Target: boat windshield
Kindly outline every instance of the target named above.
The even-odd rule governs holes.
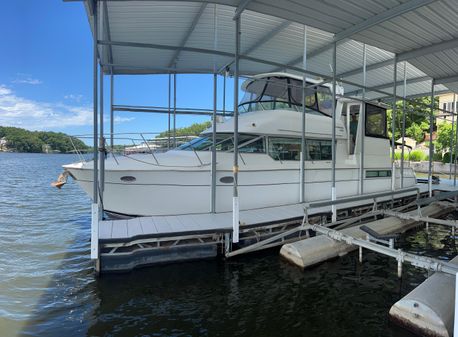
[[[240,113],[248,112],[252,111],[284,109],[289,110],[302,111],[302,97],[303,89],[301,80],[294,79],[287,77],[272,76],[254,80],[247,84],[244,97],[239,105],[239,109]],[[306,111],[313,114],[332,116],[332,96],[329,88],[324,86],[315,86],[311,83],[307,82],[307,86],[313,86],[305,89],[306,95],[305,99]]]
[[[265,153],[265,136],[239,134],[239,152],[252,153]],[[211,150],[212,144],[212,135],[198,137],[176,148],[179,150],[196,151],[207,151]],[[233,151],[234,146],[232,134],[216,134],[216,151]]]

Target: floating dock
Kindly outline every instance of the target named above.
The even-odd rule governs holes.
[[[304,216],[304,210],[310,204],[295,204],[244,211],[240,211],[240,242],[236,245],[232,243],[232,212],[179,215],[175,216],[155,216],[116,220],[99,220],[98,240],[100,255],[100,271],[105,272],[119,272],[128,271],[136,267],[165,263],[212,258],[223,256],[232,256],[282,245],[300,240],[307,236],[307,231],[299,229]],[[394,195],[370,194],[358,197],[356,201],[348,201],[339,205],[337,213],[339,222],[361,216],[374,217],[370,213],[376,203],[377,209],[383,209],[402,206],[416,199],[418,194],[426,194],[427,186],[419,185],[419,187],[396,191]],[[331,222],[331,206],[324,206],[308,210],[309,217],[315,221]],[[453,186],[437,185],[437,190],[450,190]]]

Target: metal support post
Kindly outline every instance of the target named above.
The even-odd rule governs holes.
[[[171,75],[169,72],[168,77],[168,128],[167,137],[168,141],[167,144],[168,144],[167,148],[170,149],[171,141]]]
[[[239,156],[238,147],[238,107],[239,75],[239,64],[240,42],[240,16],[235,17],[235,60],[234,83],[234,109],[233,107],[234,115],[234,148],[233,171],[233,241],[235,243],[239,242],[239,209],[238,186],[238,173],[239,169],[238,164],[238,154]]]
[[[362,100],[362,106],[360,114],[360,125],[359,129],[360,135],[360,167],[360,194],[364,194],[364,183],[365,175],[364,168],[365,142],[366,106],[365,99],[366,91],[367,73],[367,69],[366,44],[363,44],[363,77]]]
[[[402,121],[402,132],[401,130],[402,135],[402,139],[401,160],[401,167],[400,171],[401,175],[400,180],[401,178],[401,188],[405,187],[404,186],[404,163],[405,141],[405,135],[406,113],[406,94],[407,94],[406,90],[407,86],[406,67],[407,62],[404,61],[404,71],[403,96],[403,100]]]
[[[453,159],[454,139],[453,134],[454,136],[455,119],[455,115],[456,114],[452,113],[452,130],[451,132],[452,136],[450,139],[450,148],[449,152],[450,156],[449,161],[449,180],[451,180],[452,174],[452,165]]]
[[[100,164],[99,173],[99,181],[100,185],[99,192],[101,201],[101,210],[103,216],[103,196],[105,181],[105,155],[106,151],[105,147],[104,130],[104,78],[103,69],[101,65],[99,74],[100,78],[100,83],[99,96],[100,94],[99,102],[100,106],[99,117],[99,125],[100,129],[99,134],[99,166]]]
[[[98,89],[98,47],[97,43],[98,37],[98,24],[97,15],[98,3],[94,1],[93,6],[94,9],[93,14],[94,29],[93,44],[93,158],[93,187],[91,221],[91,259],[98,259],[99,256],[98,243],[99,207],[98,186],[98,113],[97,109]]]
[[[212,143],[211,166],[211,212],[215,214],[216,208],[216,154],[217,156],[216,149],[216,130],[217,118],[216,114],[217,110],[217,75],[215,72],[213,79],[213,105],[212,128]]]
[[[226,82],[227,72],[225,69],[224,73],[223,82],[223,96],[222,101],[223,107],[223,118],[225,117],[226,107]]]
[[[114,112],[113,108],[114,102],[114,80],[113,69],[111,69],[110,80],[110,145],[111,151],[113,151],[114,145]]]
[[[392,117],[392,123],[391,127],[392,127],[391,133],[392,131],[391,144],[391,160],[392,166],[391,183],[391,187],[394,192],[395,189],[396,174],[395,169],[395,128],[397,107],[396,103],[397,99],[397,85],[396,87],[397,79],[397,67],[398,61],[397,63],[398,58],[396,54],[394,58],[393,82],[393,94]]]
[[[335,174],[336,168],[336,70],[336,62],[337,44],[335,41],[333,44],[333,50],[332,63],[333,61],[332,70],[332,93],[333,97],[332,102],[332,170],[331,175],[332,173],[332,181],[331,198],[333,201],[336,200],[336,172]],[[336,205],[332,205],[332,222],[335,222],[337,219],[337,212]]]
[[[455,276],[455,301],[454,320],[454,331],[453,336],[458,336],[458,294],[458,273],[456,273]]]
[[[458,153],[458,116],[456,120],[455,135],[455,150],[453,151],[454,157],[453,164],[454,162],[453,172],[454,170],[453,177],[453,186],[456,186],[456,157]],[[458,110],[456,106],[456,94],[453,94],[453,114],[456,115],[456,113]]]
[[[174,148],[178,147],[177,146],[176,137],[176,92],[177,94],[176,85],[176,73],[174,73],[173,76],[173,86],[174,84],[173,91],[173,140]]]
[[[304,69],[302,85],[302,109],[301,124],[302,128],[301,133],[301,144],[300,167],[300,185],[299,192],[300,190],[299,200],[301,203],[305,201],[305,171],[306,149],[306,142],[305,138],[306,126],[306,80],[307,58],[307,26],[304,25],[304,33],[303,64],[303,69]]]
[[[429,156],[428,177],[428,183],[429,197],[432,197],[432,163],[434,151],[433,150],[433,141],[434,119],[434,85],[435,87],[434,79],[432,79],[431,84],[431,97],[430,118],[430,137],[429,152]]]

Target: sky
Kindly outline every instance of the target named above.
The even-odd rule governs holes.
[[[92,134],[92,39],[83,3],[79,2],[64,2],[60,0],[15,0],[3,1],[0,13],[0,27],[2,31],[3,48],[0,53],[0,126],[13,126],[33,130],[57,131],[73,135]],[[121,75],[115,77],[115,104],[125,104],[159,106],[168,106],[168,75]],[[211,75],[182,75],[177,75],[177,107],[212,109],[213,79]],[[167,129],[167,115],[124,112],[115,112],[115,132],[160,132]],[[177,128],[210,119],[205,116],[188,116],[178,115],[177,120]],[[109,116],[109,78],[106,76],[104,87],[105,116]],[[227,80],[227,109],[232,109],[232,95],[233,81]],[[221,108],[222,93],[219,89],[219,108]],[[218,86],[222,89],[222,78],[218,78]],[[104,119],[107,126],[109,120]]]

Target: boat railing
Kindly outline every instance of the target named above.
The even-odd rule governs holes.
[[[100,150],[104,152],[106,156],[111,155],[117,163],[119,163],[117,157],[121,156],[145,163],[157,166],[169,166],[161,164],[156,154],[176,148],[198,137],[194,135],[167,136],[163,136],[159,133],[146,132],[132,133],[117,133],[112,135],[113,142],[108,143],[108,138],[103,138],[103,145]],[[89,146],[79,147],[75,144],[74,139],[79,139],[85,144],[90,142],[94,139],[92,135],[82,134],[84,135],[73,135],[69,137],[74,152],[78,157],[81,162],[86,162],[92,159],[93,148]],[[131,155],[139,153],[149,153],[153,158],[154,162],[150,162],[137,159],[134,159]],[[194,148],[192,149],[200,166],[209,165],[204,163]]]

